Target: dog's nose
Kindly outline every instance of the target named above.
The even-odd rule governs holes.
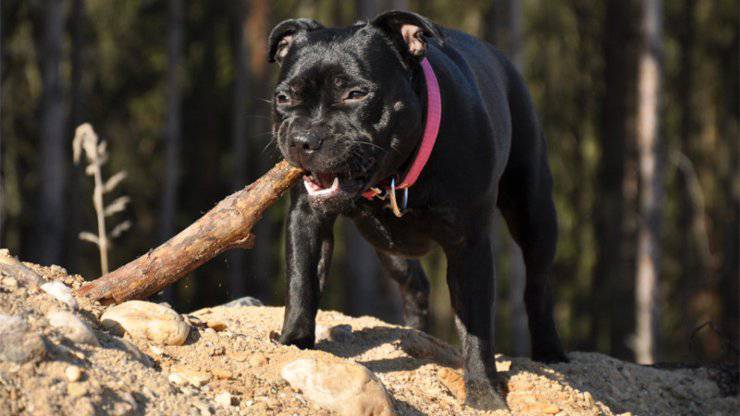
[[[306,132],[302,133],[294,134],[290,143],[290,146],[295,148],[300,151],[311,152],[318,150],[321,146],[323,140],[319,135],[311,132]]]

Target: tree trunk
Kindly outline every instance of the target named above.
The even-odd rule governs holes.
[[[248,182],[249,163],[247,115],[248,108],[250,76],[248,62],[248,35],[247,31],[249,11],[249,0],[240,0],[234,4],[236,11],[236,35],[234,41],[234,60],[236,64],[233,99],[232,134],[234,157],[234,190]],[[229,272],[228,276],[229,294],[232,298],[243,297],[247,292],[247,283],[245,253],[241,250],[233,250],[229,255]]]
[[[360,19],[371,19],[376,16],[379,12],[379,5],[377,0],[356,0],[357,17]]]
[[[657,303],[659,278],[661,209],[663,194],[661,171],[662,171],[661,148],[659,129],[661,77],[662,21],[661,0],[644,0],[643,5],[643,15],[642,19],[643,39],[639,65],[637,126],[639,159],[640,195],[637,264],[636,289],[636,322],[637,330],[635,342],[636,361],[647,365],[655,362],[658,325],[658,307]]]
[[[616,318],[626,316],[631,300],[629,293],[623,248],[624,232],[624,210],[625,202],[623,194],[624,170],[626,145],[630,140],[630,109],[633,96],[630,92],[634,75],[635,60],[632,51],[632,1],[609,0],[603,18],[605,30],[602,42],[604,58],[603,80],[605,89],[602,104],[600,133],[601,147],[598,174],[600,194],[595,200],[595,232],[597,256],[592,282],[591,308],[592,324],[590,337],[596,348],[609,348],[606,352],[621,358],[626,358],[631,355],[626,341],[632,326],[628,320]],[[602,347],[600,340],[606,341]]]
[[[0,122],[0,247],[3,247],[4,239],[4,227],[3,229],[5,207],[4,206],[4,194],[3,190],[4,184],[3,155],[2,126]],[[2,0],[0,0],[0,120],[2,120],[2,77],[2,34]]]
[[[41,68],[42,90],[40,124],[41,144],[39,164],[41,173],[40,178],[39,203],[37,213],[38,219],[34,235],[37,249],[35,258],[42,264],[58,264],[62,262],[66,211],[66,205],[64,195],[69,154],[68,140],[65,139],[65,112],[63,100],[63,89],[60,69],[62,56],[62,45],[64,33],[65,9],[63,2],[57,1],[46,1],[44,5],[43,33],[38,53]]]
[[[269,115],[270,111],[269,105],[263,100],[268,100],[272,95],[266,52],[267,36],[269,32],[271,2],[267,0],[251,0],[248,21],[247,19],[248,45],[256,45],[249,49],[249,64],[251,79],[251,87],[252,102],[250,114]],[[257,241],[264,241],[264,244],[258,244],[250,254],[250,262],[252,279],[252,295],[261,299],[266,298],[270,292],[270,285],[275,279],[278,269],[277,243],[280,227],[276,226],[274,222],[267,220],[256,225],[255,234]],[[269,119],[263,117],[254,117],[249,132],[251,139],[251,177],[255,177],[268,169],[271,162],[269,144],[271,140]]]
[[[84,110],[83,71],[84,65],[83,60],[85,47],[87,40],[84,31],[86,25],[85,0],[73,0],[70,27],[72,40],[71,53],[71,82],[70,86],[71,106],[67,129],[67,137],[73,137],[76,128],[85,121],[83,117]],[[81,260],[80,249],[83,242],[78,238],[78,231],[83,229],[82,222],[83,214],[89,206],[89,202],[83,194],[85,187],[86,176],[78,170],[72,170],[69,180],[70,186],[68,195],[69,213],[67,223],[68,229],[65,240],[67,261],[64,265],[70,270],[77,270]]]
[[[695,39],[695,0],[684,0],[681,15],[681,26],[678,30],[678,39],[680,55],[680,62],[677,89],[678,103],[680,110],[680,153],[678,157],[678,204],[677,235],[681,236],[678,242],[678,253],[680,266],[679,292],[682,305],[686,305],[680,311],[684,324],[681,331],[683,339],[689,339],[692,330],[707,319],[694,306],[692,297],[699,296],[707,286],[707,279],[696,279],[697,276],[709,276],[711,271],[707,269],[700,254],[699,234],[696,232],[702,227],[701,212],[696,205],[694,196],[697,183],[691,162],[693,151],[692,140],[696,140],[696,123],[694,118],[693,97],[693,59]]]
[[[166,121],[164,133],[164,179],[160,205],[161,207],[159,222],[159,241],[165,241],[174,233],[178,201],[180,178],[181,117],[181,68],[183,40],[183,0],[169,0],[168,45],[167,100],[167,106]],[[164,294],[164,299],[174,305],[176,300],[174,288],[168,288]]]
[[[78,290],[78,294],[105,303],[118,303],[132,299],[142,299],[152,295],[177,281],[188,273],[224,251],[234,248],[251,248],[254,242],[254,236],[251,232],[252,227],[257,223],[266,209],[273,204],[284,192],[301,178],[303,171],[282,161],[254,183],[224,199],[198,220],[163,244],[114,271],[86,284]]]

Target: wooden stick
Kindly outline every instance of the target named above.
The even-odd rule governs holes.
[[[263,212],[303,175],[303,171],[282,161],[255,182],[224,199],[194,223],[160,246],[123,266],[101,277],[82,286],[77,293],[106,304],[117,303],[132,299],[141,299],[152,295],[175,282],[194,269],[221,253],[232,248],[252,248],[254,236],[250,230],[261,217]]]

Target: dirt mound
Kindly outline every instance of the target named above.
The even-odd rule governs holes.
[[[399,415],[465,415],[482,414],[461,404],[462,394],[458,351],[434,338],[414,330],[388,324],[370,317],[351,318],[335,312],[319,312],[317,351],[303,351],[277,344],[274,339],[282,321],[282,308],[251,306],[221,306],[199,310],[184,316],[193,328],[183,346],[162,346],[128,336],[118,337],[104,330],[99,320],[105,308],[79,298],[77,309],[38,289],[26,285],[9,275],[0,276],[0,313],[8,323],[5,327],[15,338],[30,342],[41,336],[43,346],[19,357],[9,344],[8,356],[0,356],[0,415],[30,414],[37,415],[65,414],[84,415],[104,414],[191,415],[227,414],[324,415],[333,414],[309,401],[299,390],[293,388],[279,375],[284,365],[299,358],[337,356],[365,366],[384,384]],[[734,414],[740,406],[737,396],[729,397],[718,387],[716,371],[708,368],[664,370],[630,364],[599,354],[574,352],[570,363],[546,366],[527,359],[498,356],[497,365],[507,379],[509,391],[506,400],[510,410],[490,414],[612,415],[630,412],[636,415],[711,415]],[[52,326],[47,316],[56,311],[72,312],[91,328],[98,342],[81,342],[66,329]],[[62,268],[27,265],[48,280],[58,280],[75,289],[83,282],[80,276],[68,276]]]

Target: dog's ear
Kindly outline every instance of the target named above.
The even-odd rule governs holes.
[[[423,16],[411,12],[401,11],[389,11],[378,16],[372,20],[371,24],[387,33],[405,56],[418,59],[424,56],[427,50],[427,38],[435,39],[438,43],[443,44],[443,35],[437,26],[430,20]]]
[[[301,32],[307,32],[323,28],[322,24],[312,19],[300,18],[286,20],[279,23],[273,28],[269,36],[268,43],[268,59],[271,63],[276,62],[280,63],[287,53],[294,40],[295,35]]]

